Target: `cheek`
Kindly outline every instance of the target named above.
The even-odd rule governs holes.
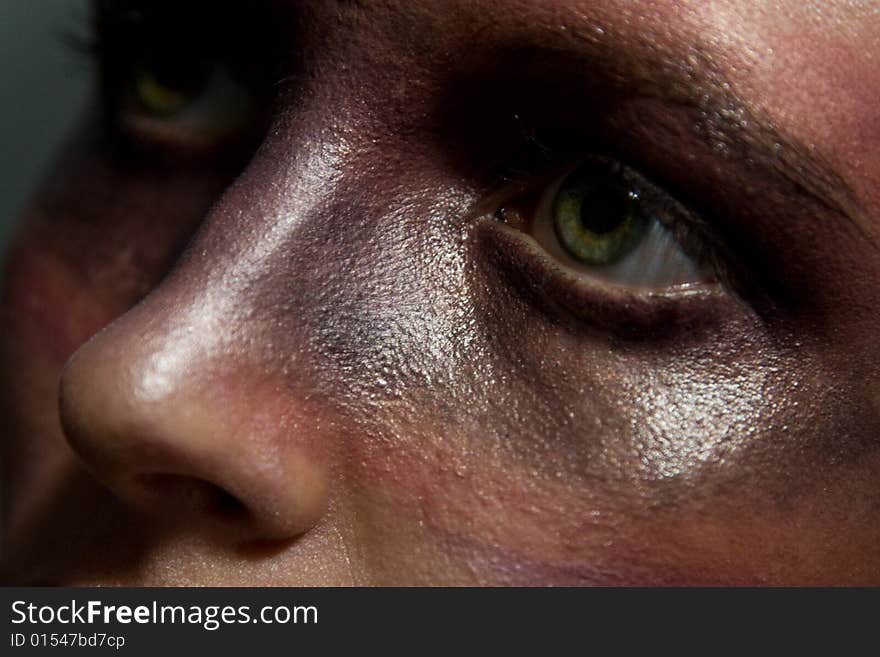
[[[864,409],[844,406],[814,352],[781,344],[748,312],[735,306],[712,328],[639,343],[556,320],[501,274],[461,226],[468,200],[425,193],[432,201],[388,199],[385,208],[332,201],[287,223],[268,192],[256,199],[238,198],[235,185],[183,263],[159,292],[181,300],[180,323],[211,320],[200,303],[214,303],[223,331],[199,333],[234,345],[205,384],[216,387],[228,408],[245,399],[268,399],[254,419],[254,438],[303,432],[292,417],[308,418],[311,451],[337,465],[336,505],[347,509],[365,559],[386,566],[385,573],[424,571],[424,563],[441,564],[452,578],[513,583],[584,583],[756,581],[775,548],[753,538],[779,528],[794,487],[814,496],[815,468],[839,462],[840,451],[828,450],[828,435],[841,431],[841,417],[865,418]],[[101,327],[132,306],[162,279],[229,180],[222,174],[117,173],[103,155],[79,153],[66,161],[24,225],[12,257],[6,292],[12,312],[4,320],[23,336],[41,335],[28,351],[51,353],[50,381],[71,351]],[[737,540],[750,546],[726,559]],[[743,513],[743,498],[756,513]],[[255,404],[238,409],[252,416]]]
[[[288,384],[318,400],[315,412],[339,443],[335,455],[368,560],[406,563],[417,569],[427,553],[465,582],[479,573],[486,581],[584,583],[654,581],[658,583],[755,582],[767,577],[777,544],[795,540],[785,533],[787,511],[782,500],[798,487],[810,498],[817,492],[816,463],[831,464],[825,451],[845,409],[827,385],[829,379],[816,350],[779,339],[749,309],[732,301],[710,324],[656,339],[627,340],[553,319],[506,280],[450,214],[426,207],[418,219],[347,206],[322,215],[322,222],[305,221],[283,248],[283,260],[265,262],[267,286],[258,293],[267,364],[285,352]],[[724,557],[738,540],[744,545],[735,558]],[[828,533],[824,519],[811,529]],[[804,409],[808,399],[823,410]]]

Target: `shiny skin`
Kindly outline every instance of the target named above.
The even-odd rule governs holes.
[[[875,2],[619,2],[500,0],[426,2],[275,2],[280,24],[290,19],[292,84],[281,86],[268,129],[252,158],[230,163],[183,161],[176,167],[119,166],[94,117],[88,117],[24,217],[7,259],[2,300],[4,507],[3,578],[5,582],[99,584],[880,584],[880,381],[876,365],[880,357],[880,128],[875,118],[880,86],[880,5]],[[763,304],[718,287],[683,298],[653,298],[572,280],[530,241],[483,210],[496,191],[479,172],[464,136],[492,126],[492,111],[467,94],[493,71],[492,49],[579,33],[620,44],[634,60],[663,56],[686,67],[689,44],[697,44],[751,113],[820,154],[852,191],[859,208],[852,222],[802,204],[762,178],[736,173],[738,153],[724,151],[672,110],[628,129],[647,136],[642,161],[658,172],[690,172],[732,206],[772,285],[795,292]],[[477,84],[457,87],[450,105],[450,80],[471,76]]]

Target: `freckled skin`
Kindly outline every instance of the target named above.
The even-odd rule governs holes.
[[[282,585],[346,584],[880,584],[878,327],[880,323],[880,141],[874,118],[880,80],[870,65],[880,54],[879,4],[870,2],[553,2],[483,0],[452,10],[452,2],[308,3],[307,24],[291,57],[306,74],[283,92],[257,153],[239,166],[187,164],[168,172],[119,170],[89,117],[26,214],[7,258],[2,299],[3,580],[8,583]],[[767,221],[757,242],[779,254],[780,268],[811,293],[808,310],[769,316],[729,293],[664,306],[615,303],[596,291],[569,299],[516,235],[472,210],[494,190],[449,164],[467,158],[465,144],[447,143],[436,109],[452,68],[466,60],[476,32],[489,41],[550,24],[625,36],[645,25],[639,49],[699,42],[756,111],[827,154],[862,202],[861,230],[796,218],[803,223]],[[835,44],[833,61],[805,76],[798,95],[777,77],[816,56],[810,43],[792,37],[801,25]],[[830,94],[832,71],[865,71]],[[723,169],[706,167],[705,177],[724,185]]]

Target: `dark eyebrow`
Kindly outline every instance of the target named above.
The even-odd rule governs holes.
[[[727,158],[734,158],[773,174],[795,193],[827,210],[844,216],[859,225],[858,218],[864,211],[854,190],[828,160],[814,146],[780,130],[770,118],[751,109],[752,104],[738,95],[712,53],[695,44],[687,44],[684,51],[652,49],[650,54],[614,47],[609,51],[608,46],[594,38],[585,37],[577,31],[568,31],[573,37],[571,41],[583,53],[594,57],[597,53],[609,66],[611,75],[619,76],[624,84],[637,87],[638,93],[683,106],[697,117],[693,124],[694,134],[704,140],[712,150]]]
[[[662,18],[634,21],[635,14],[610,3],[564,3],[541,0],[504,0],[484,3],[497,11],[480,11],[481,3],[475,3],[473,12],[452,2],[461,21],[469,21],[470,29],[461,31],[457,44],[446,40],[447,35],[439,35],[433,43],[427,41],[419,24],[433,19],[441,25],[452,14],[446,6],[432,19],[430,5],[391,0],[388,4],[405,18],[395,22],[396,38],[411,52],[453,53],[452,69],[461,66],[462,60],[495,61],[509,54],[534,53],[534,59],[580,60],[593,77],[604,77],[606,83],[629,94],[653,98],[682,107],[693,117],[694,136],[707,144],[717,155],[749,165],[776,180],[778,189],[786,189],[809,204],[845,217],[864,230],[860,217],[865,213],[855,192],[830,161],[813,146],[779,129],[769,116],[762,115],[744,98],[739,97],[720,63],[721,54],[678,33],[678,39],[663,34]],[[369,3],[337,0],[338,5],[356,13],[371,11]],[[627,18],[639,27],[624,34],[618,23]],[[485,80],[492,75],[473,76]]]
[[[837,170],[815,147],[794,136],[781,131],[769,117],[749,109],[750,104],[734,92],[722,73],[716,71],[709,56],[694,49],[687,77],[693,76],[694,82],[687,84],[680,76],[675,87],[684,93],[676,96],[667,95],[666,99],[686,105],[698,113],[700,120],[694,124],[694,131],[704,139],[713,150],[772,173],[795,193],[830,211],[844,216],[856,222],[863,209],[854,190]]]
[[[702,143],[716,160],[725,160],[769,183],[788,196],[790,201],[843,217],[865,235],[865,211],[855,191],[831,162],[813,145],[780,129],[768,115],[739,95],[719,62],[720,55],[694,42],[664,40],[653,37],[648,26],[638,40],[617,33],[611,25],[578,15],[576,23],[566,13],[557,15],[558,21],[544,23],[541,19],[525,22],[530,17],[510,18],[510,23],[476,26],[469,39],[470,44],[489,43],[488,60],[496,62],[510,56],[515,78],[536,80],[555,67],[563,70],[555,77],[573,86],[585,78],[600,79],[599,86],[617,89],[620,96],[653,99],[678,108],[675,131],[680,134],[688,130],[693,141]]]

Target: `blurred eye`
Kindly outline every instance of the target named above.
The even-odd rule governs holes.
[[[237,153],[250,147],[262,135],[274,91],[275,74],[274,37],[261,12],[248,10],[238,4],[218,1],[209,7],[196,3],[150,2],[132,0],[128,3],[104,2],[97,4],[93,27],[92,48],[99,67],[102,95],[108,127],[122,139],[122,144],[176,156],[213,154],[219,151]]]
[[[134,74],[134,86],[137,100],[145,112],[151,115],[166,118],[175,115],[196,100],[202,93],[207,85],[211,71],[210,66],[197,62],[173,67],[168,65],[162,67],[156,64],[139,65]]]
[[[520,199],[505,206],[501,212],[505,220],[532,236],[545,250],[567,268],[580,275],[599,279],[612,285],[654,290],[714,282],[714,273],[706,247],[698,233],[700,220],[674,199],[631,169],[618,163],[596,158],[582,163],[540,190],[530,203]]]
[[[233,78],[229,70],[219,62],[189,61],[184,59],[170,62],[149,61],[133,66],[128,80],[121,94],[118,112],[118,123],[125,132],[138,139],[155,144],[197,150],[222,144],[234,138],[254,123],[258,114],[258,106],[251,90]]]

